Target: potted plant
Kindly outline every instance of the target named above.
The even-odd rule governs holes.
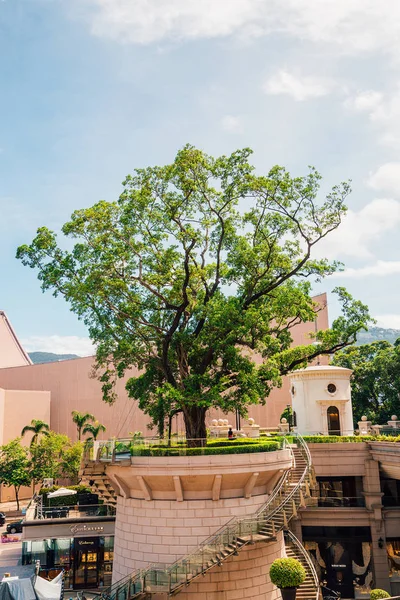
[[[291,558],[281,558],[275,560],[272,564],[269,572],[272,583],[280,588],[283,600],[295,600],[297,587],[303,583],[306,577],[306,573],[304,568],[298,560]]]
[[[379,600],[389,598],[391,597],[389,593],[384,590],[380,589],[375,589],[370,592],[370,596],[371,600]]]

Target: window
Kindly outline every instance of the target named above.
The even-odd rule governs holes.
[[[318,506],[323,507],[365,507],[365,501],[362,493],[363,489],[362,482],[362,477],[317,477],[317,482],[319,486],[319,491]]]
[[[329,383],[327,387],[327,389],[330,394],[334,394],[335,393],[337,389],[335,384],[331,383]]]
[[[381,478],[381,491],[383,492],[382,503],[384,507],[396,507],[400,506],[400,481],[395,479],[385,478]]]

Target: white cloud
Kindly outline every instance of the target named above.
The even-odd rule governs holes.
[[[356,278],[360,278],[372,276],[379,277],[383,277],[396,274],[400,274],[400,261],[387,261],[379,260],[375,262],[375,263],[358,268],[347,268],[342,272],[334,274],[338,277]]]
[[[225,115],[221,121],[221,126],[223,130],[229,133],[243,133],[243,127],[241,118],[236,116],[230,115]]]
[[[85,337],[52,335],[53,336],[32,336],[22,339],[21,342],[27,352],[39,351],[56,353],[59,354],[76,354],[79,356],[91,356],[94,352],[94,348],[90,339]]]
[[[333,86],[328,80],[320,79],[315,77],[307,76],[295,75],[285,70],[281,69],[267,80],[263,87],[266,94],[273,95],[288,95],[297,101],[303,101],[311,98],[315,98],[327,95],[331,90]]]
[[[389,192],[395,195],[400,195],[400,162],[391,162],[381,165],[377,170],[377,171],[371,174],[368,181],[369,186],[377,190],[381,190]]]
[[[375,199],[358,211],[349,210],[338,229],[333,232],[319,244],[318,255],[330,258],[339,258],[346,256],[361,258],[368,258],[373,257],[371,246],[385,234],[396,228],[400,223],[400,203],[395,200],[382,198],[383,199]]]
[[[359,93],[352,97],[347,98],[344,104],[348,108],[352,109],[359,112],[364,112],[373,113],[375,109],[379,107],[382,102],[383,98],[383,93],[373,90],[368,90]]]
[[[319,43],[328,43],[336,46],[344,53],[383,51],[397,57],[400,26],[400,3],[395,0],[301,0],[231,0],[153,0],[86,0],[91,29],[95,35],[112,38],[122,42],[144,44],[168,40],[185,40],[237,35],[254,37],[276,32]],[[75,0],[76,10],[81,12],[82,0]]]
[[[345,102],[345,106],[367,114],[369,120],[376,129],[381,143],[398,148],[400,145],[400,85],[396,85],[392,90],[383,94],[379,92],[370,90],[359,94],[354,97],[349,97]]]
[[[374,318],[377,320],[377,326],[381,327],[386,328],[400,329],[400,315],[398,314],[389,314],[385,315],[381,315]]]

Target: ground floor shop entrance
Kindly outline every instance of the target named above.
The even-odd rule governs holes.
[[[99,588],[99,576],[102,559],[99,542],[99,538],[75,538],[74,542],[73,573],[73,585],[74,589],[87,588]]]
[[[111,586],[114,536],[97,536],[95,537],[81,537],[23,541],[22,558],[23,564],[33,564],[39,559],[41,567],[41,576],[52,579],[63,569],[65,574],[65,589],[96,589]]]
[[[321,583],[330,589],[341,594],[341,598],[355,598],[355,589],[370,586],[373,580],[371,548],[371,536],[369,527],[302,527],[303,543],[310,554],[318,574]]]

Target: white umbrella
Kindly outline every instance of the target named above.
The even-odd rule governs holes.
[[[48,494],[48,498],[53,498],[57,497],[68,496],[77,494],[77,491],[65,488],[59,488],[59,489],[52,492]]]

